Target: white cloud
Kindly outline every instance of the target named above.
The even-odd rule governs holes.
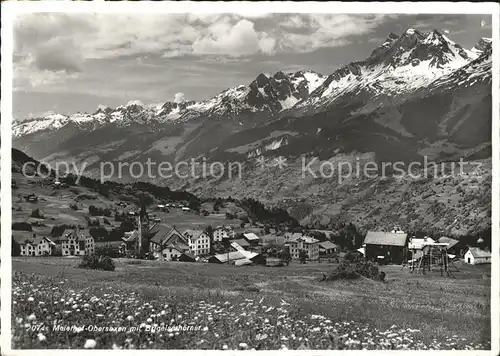
[[[227,22],[218,23],[210,27],[208,34],[196,40],[192,46],[194,54],[224,54],[236,57],[254,54],[259,52],[266,53],[273,53],[276,41],[267,34],[255,32],[254,23],[243,18],[234,25],[231,25]]]
[[[67,73],[82,72],[83,70],[83,58],[79,48],[71,38],[63,38],[57,37],[37,46],[34,52],[34,63],[38,69],[52,71],[66,71]]]
[[[357,36],[370,33],[376,29],[384,20],[384,15],[360,15],[338,14],[303,14],[299,15],[292,15],[279,24],[285,28],[300,30],[300,32],[288,33],[280,38],[279,47],[286,51],[297,52],[308,52],[324,47],[334,47],[343,46],[350,43],[349,36]]]
[[[176,93],[174,98],[174,102],[178,103],[183,102],[185,97],[184,93],[179,92],[177,93]]]
[[[239,57],[260,53],[272,54],[281,50],[304,52],[327,46],[338,46],[346,43],[345,37],[369,33],[382,22],[384,15],[293,14],[282,20],[278,26],[260,23],[257,29],[252,19],[276,16],[277,20],[284,16],[264,13],[210,14],[160,14],[156,15],[112,14],[55,14],[44,14],[24,15],[18,19],[15,29],[16,55],[35,54],[35,60],[43,69],[54,70],[64,69],[70,72],[81,71],[86,60],[112,58],[150,53],[158,54],[166,58],[179,57],[185,55],[215,55]]]

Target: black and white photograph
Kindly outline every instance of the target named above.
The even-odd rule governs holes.
[[[2,260],[2,351],[7,355],[23,355],[43,350],[186,350],[324,352],[331,350],[464,350],[494,355],[499,353],[499,188],[498,4],[423,3],[262,3],[176,3],[122,2],[38,4],[2,4],[2,73]]]

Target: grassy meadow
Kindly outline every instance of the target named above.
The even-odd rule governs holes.
[[[76,268],[79,259],[46,257],[34,258],[14,257],[13,262],[13,305],[12,310],[13,348],[100,348],[130,349],[139,348],[195,349],[488,349],[490,340],[490,266],[472,266],[457,264],[461,272],[454,272],[455,278],[441,277],[439,272],[418,275],[398,266],[383,266],[382,270],[387,273],[386,283],[367,280],[320,282],[323,273],[329,273],[333,265],[323,263],[291,264],[287,267],[244,266],[117,259],[115,272],[85,270]],[[91,325],[112,328],[107,330],[77,330],[63,331],[54,329],[55,324],[69,327]],[[190,326],[196,330],[180,331],[179,327]],[[112,330],[113,325],[124,330]]]

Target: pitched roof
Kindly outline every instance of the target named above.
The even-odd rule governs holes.
[[[172,226],[166,225],[162,225],[158,226],[155,226],[154,229],[150,229],[150,241],[155,243],[160,244],[166,239],[173,230],[174,229]]]
[[[253,252],[242,250],[238,250],[240,251],[235,251],[227,253],[217,254],[213,256],[216,259],[223,263],[228,261],[234,261],[244,259],[249,259],[249,260],[257,256],[258,256],[258,254]]]
[[[186,244],[180,241],[174,241],[164,245],[164,248],[171,248],[176,250],[182,253],[188,251],[189,251],[189,246]]]
[[[184,236],[174,227],[166,225],[168,226],[161,226],[158,230],[150,240],[150,241],[160,245],[167,246],[172,245],[172,249],[175,244],[180,244],[176,247],[181,248],[181,245],[186,245],[187,247],[188,242]]]
[[[128,242],[132,242],[137,240],[139,235],[137,230],[135,230],[129,233],[125,233],[125,236],[123,237],[122,238],[123,241]]]
[[[205,232],[203,230],[195,229],[188,229],[184,231],[184,236],[186,236],[186,235],[195,241]]]
[[[251,232],[249,233],[244,233],[243,235],[247,240],[254,241],[258,241],[260,239],[255,233]]]
[[[293,240],[303,236],[303,234],[298,232],[294,232],[296,233],[285,233],[285,237],[289,239],[289,240]]]
[[[407,242],[408,238],[408,234],[406,233],[377,232],[373,231],[368,231],[368,232],[365,238],[364,243],[368,245],[377,245],[400,246],[405,246]]]
[[[236,239],[232,241],[234,242],[241,246],[242,247],[249,247],[250,245],[250,244],[247,240],[243,239]]]
[[[215,256],[212,257],[223,263],[227,262],[228,260],[231,261],[237,260],[240,259],[244,259],[245,257],[241,251],[235,251],[231,252],[213,255]]]
[[[317,243],[320,241],[312,237],[306,236],[299,234],[301,236],[297,236],[297,234],[293,234],[293,236],[287,241],[292,243],[297,242],[301,239],[304,243],[309,244]]]
[[[337,248],[337,245],[336,245],[330,241],[323,241],[325,242],[321,242],[320,241],[319,246],[325,249],[328,249]]]
[[[245,258],[244,259],[240,259],[235,261],[235,265],[237,266],[248,265],[255,263],[249,259]]]
[[[438,239],[438,242],[443,243],[448,243],[448,249],[453,247],[454,246],[460,242],[458,240],[446,237],[442,237]]]
[[[91,236],[83,230],[78,230],[78,233],[76,230],[72,229],[66,229],[61,235],[58,239],[58,241],[67,241],[70,236],[72,237],[76,235],[78,241],[85,241],[87,237]]]
[[[40,236],[38,236],[33,239],[33,244],[37,245],[43,242],[46,242],[50,244],[54,244],[51,240],[46,237]]]
[[[477,258],[482,258],[491,257],[491,253],[492,252],[483,250],[478,247],[470,247],[469,250],[474,257]]]

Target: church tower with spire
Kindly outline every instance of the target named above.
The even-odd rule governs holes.
[[[149,253],[149,221],[145,203],[142,196],[140,199],[140,210],[138,220],[138,229],[139,237],[138,241],[139,245],[139,258],[143,258],[148,251]]]

